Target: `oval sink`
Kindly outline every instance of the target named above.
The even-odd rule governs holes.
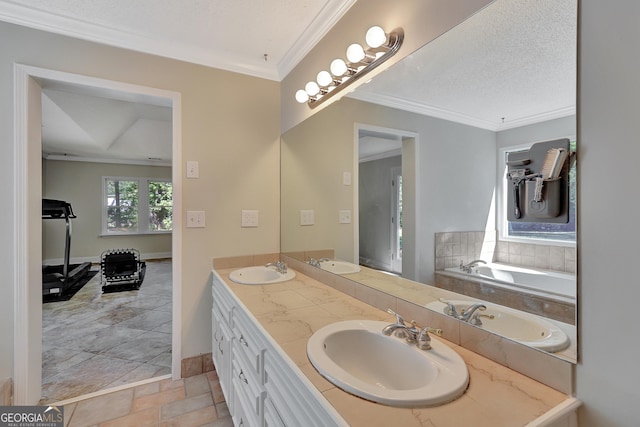
[[[483,322],[480,327],[489,331],[529,346],[550,352],[556,352],[566,349],[570,344],[569,337],[557,326],[541,317],[535,315],[501,306],[488,303],[484,303],[488,309],[480,313],[484,316],[479,319]],[[450,300],[458,312],[478,301]],[[426,305],[427,308],[446,313],[448,306],[440,301],[436,301]],[[487,317],[493,315],[492,319]]]
[[[287,273],[281,274],[272,267],[256,266],[247,267],[235,270],[229,274],[229,279],[236,283],[251,285],[258,285],[278,283],[290,280],[296,277],[295,271],[288,269]]]
[[[421,350],[414,344],[408,344],[404,339],[382,335],[382,330],[389,322],[366,320],[351,320],[331,324],[320,329],[311,336],[307,344],[307,354],[311,362],[321,375],[341,389],[368,400],[392,406],[403,407],[433,406],[450,402],[463,394],[468,384],[468,369],[462,358],[452,349],[435,338],[431,340],[432,350]]]
[[[320,261],[320,267],[324,270],[340,275],[360,272],[361,270],[360,266],[349,262],[338,260],[330,260],[326,261]]]

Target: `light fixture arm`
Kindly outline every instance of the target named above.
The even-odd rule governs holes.
[[[321,96],[310,96],[307,102],[310,108],[314,108],[331,98],[336,94],[348,87],[365,76],[393,56],[400,48],[404,39],[404,32],[402,28],[397,28],[390,32],[388,36],[388,43],[383,47],[386,51],[381,55],[361,68],[354,72],[350,72],[350,78],[344,79],[331,90],[321,94]],[[375,48],[370,51],[380,51],[380,48]]]

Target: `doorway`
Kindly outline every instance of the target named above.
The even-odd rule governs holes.
[[[16,229],[14,233],[14,245],[17,259],[14,280],[16,307],[14,318],[14,405],[37,405],[41,395],[42,361],[42,226],[40,217],[42,192],[41,160],[42,156],[41,141],[42,118],[41,113],[42,85],[47,82],[66,85],[75,85],[100,93],[122,94],[172,108],[172,150],[173,220],[175,224],[181,224],[181,106],[180,93],[16,64],[15,69],[15,175],[16,189],[14,202],[16,219]],[[176,226],[171,243],[172,261],[171,275],[172,281],[171,371],[174,380],[180,377],[181,343],[180,277],[181,257],[181,228]]]
[[[415,277],[415,260],[418,255],[415,251],[416,213],[417,200],[416,189],[418,183],[416,166],[417,150],[417,133],[356,123],[355,140],[355,159],[354,174],[357,178],[357,184],[354,189],[354,204],[357,223],[354,227],[355,257],[361,265],[399,275],[411,279]]]

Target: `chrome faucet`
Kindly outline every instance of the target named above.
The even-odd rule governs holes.
[[[486,306],[482,303],[475,303],[462,310],[458,318],[463,321],[468,322],[472,319],[472,317],[476,311],[482,311],[486,310]]]
[[[461,260],[460,265],[460,270],[461,270],[467,273],[472,273],[474,267],[481,263],[484,264],[488,264],[483,260],[480,259],[469,262],[468,264],[464,264]]]
[[[267,267],[271,267],[271,266],[275,267],[276,271],[282,274],[286,274],[287,272],[287,268],[286,264],[282,261],[279,260],[274,263],[268,263],[264,266]]]
[[[320,261],[317,260],[311,257],[310,256],[308,263],[310,265],[314,267],[320,268],[321,266]]]
[[[393,334],[398,337],[405,339],[407,343],[416,344],[420,349],[425,350],[431,349],[431,338],[429,332],[442,336],[442,330],[428,327],[420,328],[415,321],[411,321],[411,326],[406,325],[405,321],[403,320],[402,316],[390,309],[386,311],[396,316],[396,323],[388,325],[382,329],[382,333],[387,336]]]

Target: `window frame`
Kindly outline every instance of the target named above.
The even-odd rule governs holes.
[[[511,189],[508,185],[508,180],[506,179],[507,167],[506,163],[507,153],[517,151],[527,150],[538,141],[530,143],[514,145],[502,147],[498,150],[498,167],[500,170],[498,174],[497,195],[496,225],[498,232],[498,240],[507,242],[526,243],[538,245],[576,247],[576,240],[558,240],[545,238],[514,236],[508,235],[507,202],[507,192]],[[567,138],[572,142],[576,141],[576,135],[561,138]],[[576,238],[577,240],[577,211],[576,213]]]
[[[173,188],[173,183],[171,178],[152,177],[108,176],[103,176],[101,181],[102,185],[101,212],[102,212],[101,225],[101,236],[123,236],[146,235],[156,235],[171,234],[173,231],[173,200],[172,203],[172,222],[170,230],[151,230],[149,226],[150,225],[149,218],[150,207],[149,202],[149,182],[166,182],[172,184]],[[138,187],[137,226],[137,231],[118,231],[116,232],[108,230],[108,209],[109,207],[107,199],[108,195],[107,184],[110,181],[138,181]]]

